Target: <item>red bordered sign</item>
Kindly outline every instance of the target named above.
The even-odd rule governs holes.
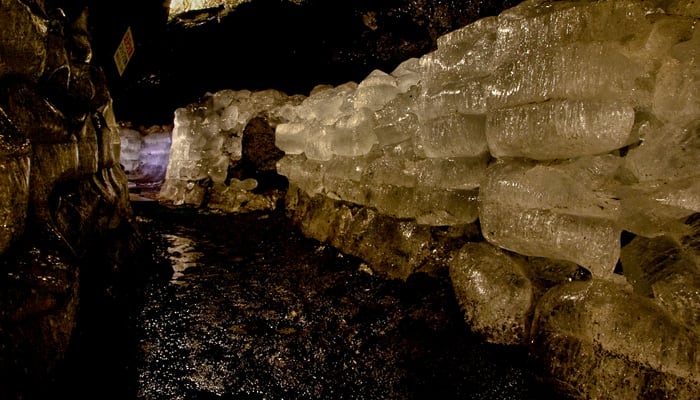
[[[135,50],[133,38],[130,27],[128,27],[114,55],[114,59],[118,72],[121,77],[125,69]]]

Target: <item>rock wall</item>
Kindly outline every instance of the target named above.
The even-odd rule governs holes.
[[[130,251],[137,248],[137,238],[128,201],[127,180],[118,162],[120,142],[110,96],[101,69],[91,64],[92,52],[87,23],[88,13],[84,2],[0,0],[0,9],[0,189],[0,377],[0,398],[14,398],[46,381],[65,356],[75,330],[82,296],[91,291],[85,285],[108,285],[110,278]]]
[[[206,92],[224,88],[257,91],[272,88],[289,93],[307,93],[317,83],[337,84],[362,78],[374,68],[386,69],[405,59],[431,51],[437,37],[486,15],[492,15],[507,6],[517,4],[517,0],[395,0],[388,1],[326,0],[227,0],[146,2],[137,0],[92,2],[91,7],[95,29],[96,58],[104,67],[110,80],[116,82],[111,91],[120,117],[137,125],[166,124],[172,122],[172,111],[189,103]],[[112,60],[114,43],[118,43],[127,26],[131,27],[137,49],[124,76],[118,76]],[[199,9],[203,4],[226,3],[220,7],[180,13],[186,3],[196,4]],[[172,13],[168,23],[164,13],[169,2]]]

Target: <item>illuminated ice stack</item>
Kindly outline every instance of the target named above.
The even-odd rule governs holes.
[[[285,112],[282,107],[288,100],[288,96],[278,91],[271,90],[255,92],[247,91],[222,90],[213,94],[207,94],[201,102],[191,104],[175,111],[174,126],[166,177],[159,194],[159,199],[177,205],[201,206],[208,191],[217,189],[224,190],[231,185],[227,178],[229,167],[234,162],[241,159],[243,131],[248,121],[261,113],[276,118],[281,118],[276,114]],[[255,186],[255,182],[248,182],[240,187],[249,189]],[[235,187],[240,186],[233,182]]]
[[[419,82],[423,68],[418,59],[409,59],[389,74],[375,70],[358,84],[352,82],[333,88],[320,86],[296,108],[295,118],[276,127],[276,145],[287,154],[279,165],[279,171],[312,196],[319,194],[373,208],[384,214],[399,218],[415,219],[419,224],[448,225],[472,223],[477,219],[476,190],[488,160],[487,146],[484,134],[485,115],[447,115],[424,122],[419,115],[422,111],[418,99],[423,95]]]
[[[139,168],[139,163],[142,144],[142,136],[140,132],[136,130],[122,127],[119,131],[120,139],[120,162],[128,176],[131,173]]]
[[[369,207],[398,218],[414,218],[419,224],[448,226],[471,223],[480,218],[477,203],[481,205],[480,223],[487,239],[501,247],[533,256],[553,257],[576,262],[603,276],[612,274],[619,251],[620,218],[629,212],[617,210],[602,217],[581,211],[590,207],[584,204],[568,207],[543,201],[532,207],[517,203],[522,198],[508,199],[509,195],[491,184],[478,202],[478,192],[492,158],[500,159],[492,169],[525,159],[548,164],[566,163],[579,158],[611,154],[619,156],[619,150],[635,147],[649,129],[641,125],[639,116],[654,109],[653,99],[664,97],[654,90],[654,76],[676,44],[692,36],[692,18],[662,15],[649,3],[632,1],[570,2],[545,3],[530,0],[495,17],[483,19],[439,38],[437,50],[420,58],[407,60],[390,73],[375,70],[359,83],[352,82],[336,87],[319,87],[296,109],[294,118],[277,126],[277,145],[288,155],[279,168],[310,195],[319,194]],[[608,251],[605,255],[567,247],[556,241],[564,234],[574,243],[600,227],[587,224],[590,218],[604,218],[604,234],[596,235],[598,251]],[[528,179],[515,182],[536,198],[547,199],[561,189],[543,175],[534,189]],[[328,168],[343,158],[357,169],[344,175]],[[592,190],[608,192],[595,194],[609,199],[619,192],[610,183]],[[553,212],[560,217],[533,219],[528,214]],[[531,235],[532,231],[553,231],[548,239]],[[680,82],[668,82],[682,91]],[[672,100],[665,98],[664,108]],[[560,171],[555,164],[549,170]]]
[[[605,160],[579,159],[573,162],[548,165],[516,160],[499,161],[490,166],[479,195],[482,232],[489,241],[501,247],[526,255],[538,256],[571,261],[588,268],[595,276],[604,277],[612,274],[620,253],[620,230],[617,224],[619,217],[619,201],[605,191],[604,182],[615,173],[618,163],[615,157]]]
[[[141,131],[125,127],[121,127],[119,131],[121,142],[120,162],[129,180],[129,185],[135,187],[157,187],[163,183],[169,159],[171,140],[171,133],[168,127],[154,126],[146,130]]]
[[[672,14],[650,2],[628,1],[570,2],[527,1],[494,17],[486,18],[439,38],[437,50],[418,58],[407,60],[390,73],[375,70],[359,83],[318,87],[291,113],[292,118],[276,127],[277,144],[287,155],[278,168],[310,196],[319,194],[365,206],[391,216],[416,220],[420,225],[451,226],[479,221],[484,237],[496,246],[528,255],[573,261],[591,270],[596,277],[610,278],[617,262],[622,230],[645,235],[683,234],[683,218],[699,211],[697,178],[699,97],[698,50],[700,46],[692,7],[673,1]],[[580,175],[602,158],[615,158],[597,178],[603,183],[580,180]],[[560,198],[562,191],[577,195]]]
[[[278,171],[289,178],[292,196],[288,205],[305,233],[373,262],[372,268],[389,276],[403,278],[434,263],[449,264],[453,284],[470,326],[492,342],[531,344],[557,378],[584,398],[653,398],[658,388],[666,397],[692,399],[700,392],[700,325],[700,270],[697,238],[700,203],[700,9],[694,0],[545,1],[529,0],[496,16],[485,18],[439,38],[436,51],[404,62],[391,72],[373,71],[362,82],[319,87],[276,128],[277,145],[287,154],[278,164]],[[457,253],[446,245],[453,237],[470,243]],[[531,299],[532,308],[523,308],[521,299]]]

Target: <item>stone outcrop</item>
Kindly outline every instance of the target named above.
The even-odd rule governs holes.
[[[87,10],[74,3],[67,9],[61,9],[61,2],[2,0],[0,6],[0,98],[0,376],[0,398],[13,398],[20,393],[30,393],[48,380],[64,358],[78,323],[82,295],[89,292],[104,293],[124,260],[139,246],[128,199],[127,179],[119,165],[119,138],[111,100],[103,71],[91,63],[92,55],[87,22]]]
[[[600,280],[562,284],[547,292],[537,305],[532,331],[533,350],[549,371],[574,398],[642,399],[661,398],[694,399],[700,390],[700,359],[698,335],[648,298],[634,294],[613,283]]]

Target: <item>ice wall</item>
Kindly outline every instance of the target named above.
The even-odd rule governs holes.
[[[391,72],[375,70],[360,82],[316,87],[276,128],[276,145],[286,153],[277,168],[292,184],[288,206],[304,232],[371,261],[372,267],[388,276],[404,278],[433,260],[448,265],[455,290],[471,328],[493,342],[528,344],[553,376],[577,398],[695,398],[700,389],[700,276],[697,215],[700,211],[700,40],[697,1],[552,1],[530,0],[495,17],[486,18],[439,38],[436,51],[404,62]],[[439,245],[441,236],[472,241],[456,252]]]
[[[277,145],[287,154],[278,169],[309,195],[320,194],[366,206],[399,218],[410,218],[427,225],[460,225],[479,221],[486,240],[497,246],[526,255],[572,261],[591,270],[596,277],[611,277],[618,260],[621,230],[649,236],[684,234],[683,219],[700,210],[697,178],[699,110],[697,54],[700,38],[692,11],[680,16],[664,10],[657,3],[640,1],[556,2],[528,1],[495,17],[489,17],[439,38],[437,50],[418,59],[407,60],[390,73],[375,70],[361,82],[319,88],[294,109],[293,119],[277,127]],[[674,10],[684,8],[674,1]]]
[[[119,128],[119,132],[121,148],[120,155],[120,163],[123,167],[129,181],[129,186],[131,190],[159,188],[164,181],[170,153],[172,128],[167,126],[153,126],[147,129],[143,128],[135,129],[123,126]]]
[[[280,120],[287,120],[286,114],[297,98],[275,90],[253,92],[246,90],[222,90],[215,93],[208,93],[199,101],[176,110],[165,179],[158,196],[161,201],[179,205],[203,206],[208,198],[214,197],[220,201],[226,202],[225,197],[234,202],[238,194],[244,194],[257,186],[255,179],[238,179],[230,176],[229,171],[242,157],[243,135],[248,122],[256,116],[262,116],[273,124]],[[245,196],[238,201],[255,204],[251,198]],[[261,204],[264,209],[268,206]]]

